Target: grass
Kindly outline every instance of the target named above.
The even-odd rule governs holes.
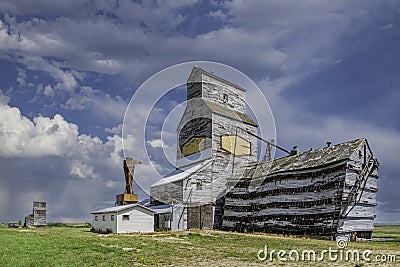
[[[289,251],[294,249],[300,251],[313,249],[318,252],[328,248],[337,249],[335,241],[313,239],[300,237],[287,237],[275,235],[257,234],[244,234],[216,231],[203,231],[197,230],[177,232],[146,234],[118,235],[114,234],[102,235],[93,233],[84,225],[67,225],[57,224],[52,227],[42,228],[24,228],[14,229],[0,228],[0,266],[253,266],[278,265],[287,266],[288,262],[279,262],[275,254],[273,262],[267,260],[263,262],[257,259],[257,252],[267,244],[268,250],[284,250]],[[350,243],[346,249],[372,250],[374,254],[397,255],[397,266],[400,261],[400,226],[377,226],[373,236],[377,241],[357,243]],[[304,266],[377,266],[376,262],[368,264],[364,262],[333,262],[326,260],[322,262],[303,262]],[[301,262],[289,262],[291,266],[302,266]],[[395,263],[386,263],[387,266],[396,266]]]

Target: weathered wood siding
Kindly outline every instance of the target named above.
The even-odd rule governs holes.
[[[211,123],[212,113],[208,107],[201,98],[196,98],[188,100],[187,106],[178,126],[177,131],[177,167],[183,167],[189,164],[193,164],[196,160],[189,162],[182,160],[184,157],[181,150],[183,145],[189,140],[194,137],[204,137],[205,139],[204,149],[207,149],[211,147]]]
[[[343,204],[341,212],[341,219],[339,220],[338,231],[338,236],[349,238],[354,234],[355,237],[360,237],[370,239],[374,228],[374,220],[376,216],[376,193],[378,190],[377,186],[378,172],[377,167],[364,179],[361,177],[362,169],[372,163],[368,161],[373,158],[372,152],[369,147],[367,142],[364,140],[351,156],[347,166],[346,177],[343,193]]]
[[[373,224],[376,213],[376,198],[378,174],[376,167],[376,163],[365,139],[346,160],[326,165],[317,166],[307,170],[292,170],[284,172],[279,172],[256,178],[259,165],[249,166],[245,173],[247,178],[238,179],[228,179],[222,228],[227,230],[246,231],[259,231],[283,233],[331,235],[339,237],[370,238],[373,230]],[[364,180],[362,176],[362,169],[370,171]],[[257,187],[253,188],[254,183]]]
[[[213,205],[211,204],[205,204],[207,205],[202,205],[198,206],[192,205],[188,206],[187,210],[188,222],[187,226],[190,230],[191,228],[206,229],[213,229],[213,216],[214,212]]]
[[[34,222],[34,226],[46,226],[46,215],[47,213],[46,202],[33,202],[33,210]]]
[[[151,205],[155,205],[166,204],[182,202],[183,200],[183,180],[179,180],[181,181],[177,181],[170,183],[166,183],[161,185],[153,186],[150,187],[150,199]]]
[[[247,231],[260,231],[280,233],[330,235],[336,232],[337,224],[340,213],[340,204],[346,172],[345,163],[312,170],[297,171],[260,177],[253,179],[247,179],[228,181],[228,188],[232,188],[226,195],[222,228],[226,230]],[[256,188],[249,187],[255,180],[260,185]]]
[[[219,104],[225,105],[229,108],[237,111],[243,113],[245,113],[246,106],[245,101],[245,96],[246,92],[244,90],[230,84],[221,81],[207,75],[203,75],[203,88],[202,93],[203,97],[212,101]],[[226,103],[224,100],[224,94],[228,95],[228,100]]]

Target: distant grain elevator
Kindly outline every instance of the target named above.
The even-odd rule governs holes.
[[[46,206],[46,202],[42,202],[34,201],[33,204],[33,212],[29,215],[25,217],[24,227],[42,227],[46,226],[46,215],[47,211]]]

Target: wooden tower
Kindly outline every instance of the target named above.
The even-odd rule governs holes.
[[[138,195],[134,194],[132,185],[135,166],[136,165],[141,163],[140,161],[134,160],[131,158],[127,158],[123,161],[123,165],[124,171],[126,184],[124,193],[116,195],[116,205],[118,206],[136,203],[138,202]]]

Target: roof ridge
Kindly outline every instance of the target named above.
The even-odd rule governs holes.
[[[366,138],[357,138],[359,139],[355,139],[341,143],[337,144],[327,147],[322,147],[315,150],[308,151],[304,151],[298,154],[292,156],[299,156],[306,153],[321,152],[319,151],[331,149],[339,146],[343,146],[352,143],[360,142],[361,144],[361,141],[366,140]],[[356,149],[355,147],[354,150]]]
[[[236,84],[225,79],[214,74],[203,69],[202,68],[195,65],[192,70],[187,80],[188,83],[190,79],[195,72],[198,71],[211,77],[225,83],[230,85],[236,88],[245,92],[247,91],[242,87]]]

